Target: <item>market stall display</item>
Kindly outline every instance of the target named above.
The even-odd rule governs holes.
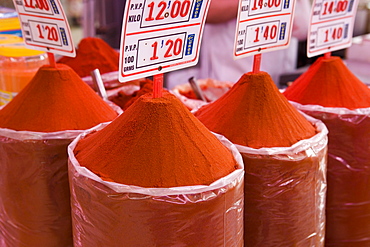
[[[366,246],[370,244],[370,196],[369,192],[370,180],[370,89],[355,76],[351,72],[339,57],[333,57],[327,58],[321,57],[289,87],[283,93],[292,103],[298,109],[324,122],[329,131],[328,156],[328,172],[327,176],[328,184],[326,206],[326,246]]]
[[[58,63],[65,64],[69,66],[81,77],[90,76],[91,71],[98,68],[101,74],[116,71],[118,71],[119,61],[119,52],[109,46],[106,42],[99,38],[93,37],[86,37],[81,40],[76,49],[76,57],[72,57],[64,56],[58,59]]]
[[[118,243],[122,246],[243,246],[243,189],[244,173],[242,159],[234,146],[223,137],[214,135],[192,115],[175,96],[164,91],[162,97],[153,98],[152,94],[144,94],[119,117],[109,124],[101,126],[90,133],[86,133],[78,137],[69,147],[69,173],[71,189],[74,237],[74,246],[114,246]]]
[[[57,64],[57,67],[47,66],[42,66],[27,86],[9,103],[0,110],[0,165],[1,169],[0,178],[0,246],[26,246],[30,247],[51,246],[72,246],[72,232],[67,162],[67,147],[75,137],[85,130],[101,123],[111,121],[119,114],[98,96],[72,69],[65,65]]]
[[[307,119],[293,107],[277,88],[268,73],[264,72],[250,73],[243,74],[235,85],[224,95],[217,100],[200,108],[194,112],[195,116],[211,130],[224,136],[236,145],[243,158],[245,167],[244,208],[244,246],[323,246],[325,229],[324,206],[326,187],[326,174],[327,130],[321,122],[311,118]]]

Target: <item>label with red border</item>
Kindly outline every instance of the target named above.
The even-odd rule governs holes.
[[[237,23],[234,47],[234,58],[241,58],[266,52],[277,50],[284,49],[289,45],[292,31],[293,13],[295,5],[295,0],[240,0],[239,4],[238,19]]]
[[[76,53],[69,25],[62,6],[59,0],[13,0],[15,6],[17,11],[21,26],[23,36],[26,47],[33,49],[44,51],[71,57],[75,57]]]
[[[210,0],[127,0],[124,14],[121,37],[119,73],[119,80],[123,82],[146,77],[161,73],[164,73],[196,65],[198,61],[199,51],[203,29]]]
[[[311,57],[346,48],[351,46],[355,15],[357,10],[358,0],[314,0],[313,2],[308,37],[307,52],[307,56]]]

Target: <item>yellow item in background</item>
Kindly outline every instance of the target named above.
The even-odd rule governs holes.
[[[0,45],[12,44],[17,43],[22,43],[23,41],[24,40],[20,37],[15,35],[5,34],[0,34]]]
[[[29,49],[24,46],[24,43],[19,43],[19,40],[14,43],[8,41],[12,39],[16,40],[16,38],[2,35],[0,35],[0,106],[6,104],[12,100],[18,92],[20,92],[29,82],[33,77],[39,68],[44,65],[49,63],[47,55],[45,52]]]
[[[0,23],[1,21],[0,30],[0,34],[9,34],[16,35],[21,37],[22,35],[20,22],[18,18],[18,14],[15,9],[8,8],[4,7],[0,7]]]

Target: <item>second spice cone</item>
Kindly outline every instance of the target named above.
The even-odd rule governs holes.
[[[240,79],[227,93],[214,102],[202,107],[194,113],[210,130],[223,135],[236,145],[243,158],[245,166],[245,179],[244,195],[245,199],[244,216],[244,246],[324,246],[324,203],[326,187],[326,159],[327,131],[324,125],[313,120],[309,121],[291,105],[279,91],[269,75],[265,72],[258,73],[246,73]]]

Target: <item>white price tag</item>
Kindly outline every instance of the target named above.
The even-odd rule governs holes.
[[[291,36],[293,15],[295,0],[240,0],[239,5],[238,17],[234,47],[234,58],[240,58],[265,52],[282,49],[286,48],[289,44]]]
[[[59,0],[13,0],[18,13],[18,15],[21,24],[22,32],[26,46],[30,48],[67,56],[75,57],[76,53],[72,38],[71,32],[61,4]]]
[[[123,19],[120,54],[119,76],[119,80],[123,82],[150,76],[196,65],[198,61],[199,50],[203,29],[210,0],[127,0]]]
[[[354,23],[354,19],[358,3],[358,0],[314,0],[312,8],[311,18],[308,36],[307,55],[309,57],[320,55],[324,53],[330,52],[346,48],[350,46],[352,41],[352,36]]]

